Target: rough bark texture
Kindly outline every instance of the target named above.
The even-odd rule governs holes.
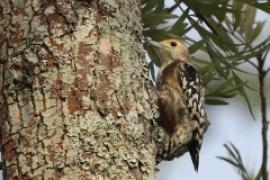
[[[147,74],[144,62],[144,52],[140,42],[142,29],[140,19],[140,0],[101,0],[97,1],[53,0],[0,0],[0,7],[1,83],[0,110],[0,121],[2,150],[4,161],[4,179],[145,179],[154,179],[155,157],[155,148],[151,140],[149,129],[151,122],[156,113],[151,92],[146,90]]]

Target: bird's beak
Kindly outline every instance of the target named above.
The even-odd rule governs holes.
[[[161,43],[151,40],[146,41],[153,46],[159,48],[164,48],[164,47]]]

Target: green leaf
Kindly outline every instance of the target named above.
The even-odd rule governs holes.
[[[214,39],[219,39],[219,41],[223,42],[227,46],[228,46],[230,50],[236,51],[236,49],[234,45],[233,45],[234,43],[226,29],[225,29],[221,23],[222,22],[218,22],[216,21],[211,17],[204,17],[204,19],[207,23],[207,24],[212,30],[213,31],[216,33],[217,38]]]
[[[212,91],[214,92],[212,93],[217,92],[225,90],[228,86],[234,85],[232,83],[234,79],[233,77],[232,77],[228,79],[218,87]]]
[[[238,161],[242,163],[243,163],[241,155],[239,151],[236,147],[235,145],[234,147],[234,144],[230,142],[230,146],[233,150],[236,155]]]
[[[233,20],[234,21],[233,26],[233,30],[235,31],[240,24],[242,16],[242,12],[241,14],[240,12],[243,8],[244,4],[234,0],[233,3],[232,7],[235,9],[239,10],[239,12],[240,13],[234,13]]]
[[[164,8],[164,0],[143,0],[142,3],[143,9],[142,7],[143,11],[142,12],[143,14],[148,13],[157,9]]]
[[[205,102],[207,103],[205,104],[214,105],[228,105],[229,103],[221,99],[207,98],[206,98]]]
[[[198,50],[205,44],[205,40],[203,39],[195,43],[188,48],[189,52],[192,54],[196,52]]]
[[[228,79],[220,85],[215,89],[211,91],[211,92],[206,95],[209,97],[215,97],[230,98],[236,96],[238,93],[235,91],[239,89],[238,88],[234,88],[228,89],[228,87],[232,87],[234,86],[233,84],[234,78],[232,77]]]
[[[147,20],[147,19],[151,19],[152,20],[154,18],[161,18],[158,20],[163,19],[173,19],[178,18],[178,16],[173,14],[169,13],[163,11],[163,12],[156,13],[146,14],[142,16],[143,18]]]
[[[161,62],[160,61],[159,57],[154,48],[152,45],[144,44],[144,47],[148,54],[152,62],[159,67],[160,67]]]
[[[241,155],[238,149],[238,148],[231,143],[228,144],[230,145],[225,144],[224,146],[228,152],[230,157],[229,158],[225,157],[218,156],[217,158],[222,160],[230,164],[236,168],[238,172],[241,176],[243,180],[248,180],[255,179],[252,175],[248,173],[247,169],[245,167],[244,163],[243,163]]]
[[[251,35],[249,40],[252,41],[254,41],[260,34],[261,33],[264,26],[266,22],[267,21],[262,21],[264,22],[258,22],[255,28],[253,29],[252,34],[253,35]]]
[[[164,30],[152,29],[144,31],[144,35],[151,38],[156,41],[160,41],[166,39],[174,38],[175,39],[181,39],[180,37],[174,34]]]
[[[230,38],[221,38],[213,33],[208,31],[206,28],[204,28],[191,18],[189,16],[188,18],[192,26],[195,28],[202,38],[206,39],[209,43],[209,44],[213,44],[214,43],[218,46],[225,51],[236,51],[236,48]]]
[[[153,61],[152,61],[148,64],[148,68],[150,69],[151,76],[154,82],[155,80],[155,70]]]
[[[232,165],[236,167],[238,167],[238,164],[232,160],[231,159],[219,156],[217,156],[217,158],[227,162]]]
[[[232,143],[228,144],[230,145],[224,144],[225,149],[227,150],[229,154],[234,160],[239,161],[239,159],[237,155],[234,150],[235,149],[233,149],[230,147]]]
[[[176,4],[172,5],[171,7],[167,8],[165,8],[166,12],[171,13],[176,9],[178,8],[178,5]]]
[[[235,93],[231,92],[233,93],[224,93],[226,92],[218,94],[219,97],[226,98],[232,98],[236,96],[237,94],[238,96],[238,92],[233,92]]]
[[[158,25],[162,24],[166,22],[166,20],[178,18],[178,16],[168,13],[163,11],[163,12],[147,14],[144,14],[142,17],[142,21],[143,19],[144,26],[149,27],[156,27]]]
[[[240,33],[244,34],[246,38],[246,40],[250,40],[251,34],[252,36],[254,22],[255,20],[256,13],[256,9],[254,7],[250,6],[246,6],[248,5],[244,6],[244,10],[243,15],[241,19],[240,26],[239,25],[240,29],[239,28]]]
[[[184,22],[188,15],[189,11],[189,9],[187,9],[187,10],[183,12],[183,13],[178,19],[172,27],[171,26],[170,32],[177,35],[182,36],[184,33],[187,26],[186,22],[185,24]]]
[[[242,97],[244,97],[245,100],[248,106],[250,114],[251,114],[254,120],[255,120],[255,117],[253,112],[252,107],[250,103],[249,99],[244,88],[244,87],[240,88],[239,87],[239,92]],[[236,84],[240,84],[244,83],[236,73],[233,73],[234,79]]]
[[[215,62],[216,66],[216,70],[219,74],[221,76],[225,79],[228,77],[228,72],[224,71],[226,70],[222,65],[223,61],[225,63],[224,57],[219,53],[213,50],[211,46],[208,43],[207,48],[208,52],[210,57],[214,64]]]
[[[204,64],[205,65],[209,65],[210,64],[209,60],[203,59],[196,57],[191,58],[193,59],[194,63]]]
[[[155,12],[159,12],[163,10],[165,8],[165,4],[164,0],[158,0],[157,2],[157,6],[155,10]]]
[[[270,3],[269,1],[263,2],[262,2],[255,0],[236,0],[236,1],[248,4],[249,5],[262,10],[266,12],[266,13],[270,13]]]
[[[202,76],[201,77],[203,82],[204,88],[211,80],[212,82],[213,78],[215,78],[216,72],[215,68],[216,64],[214,63],[212,63],[208,65],[200,68],[199,71],[199,72]]]

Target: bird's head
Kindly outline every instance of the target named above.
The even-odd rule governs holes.
[[[187,48],[184,43],[184,41],[177,39],[166,39],[168,40],[164,40],[158,43],[159,42],[150,43],[153,45],[156,47],[157,47],[157,53],[159,56],[162,64],[169,61],[174,61],[176,60],[189,62],[191,59],[190,55]]]

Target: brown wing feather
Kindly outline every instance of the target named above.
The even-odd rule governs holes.
[[[161,125],[169,134],[173,134],[177,126],[185,117],[187,113],[186,108],[186,103],[182,100],[184,100],[182,90],[178,82],[179,82],[178,75],[179,68],[178,67],[180,62],[178,61],[174,61],[165,67],[161,69],[159,75],[157,79],[157,83],[156,87],[158,99],[159,112],[160,112]]]

